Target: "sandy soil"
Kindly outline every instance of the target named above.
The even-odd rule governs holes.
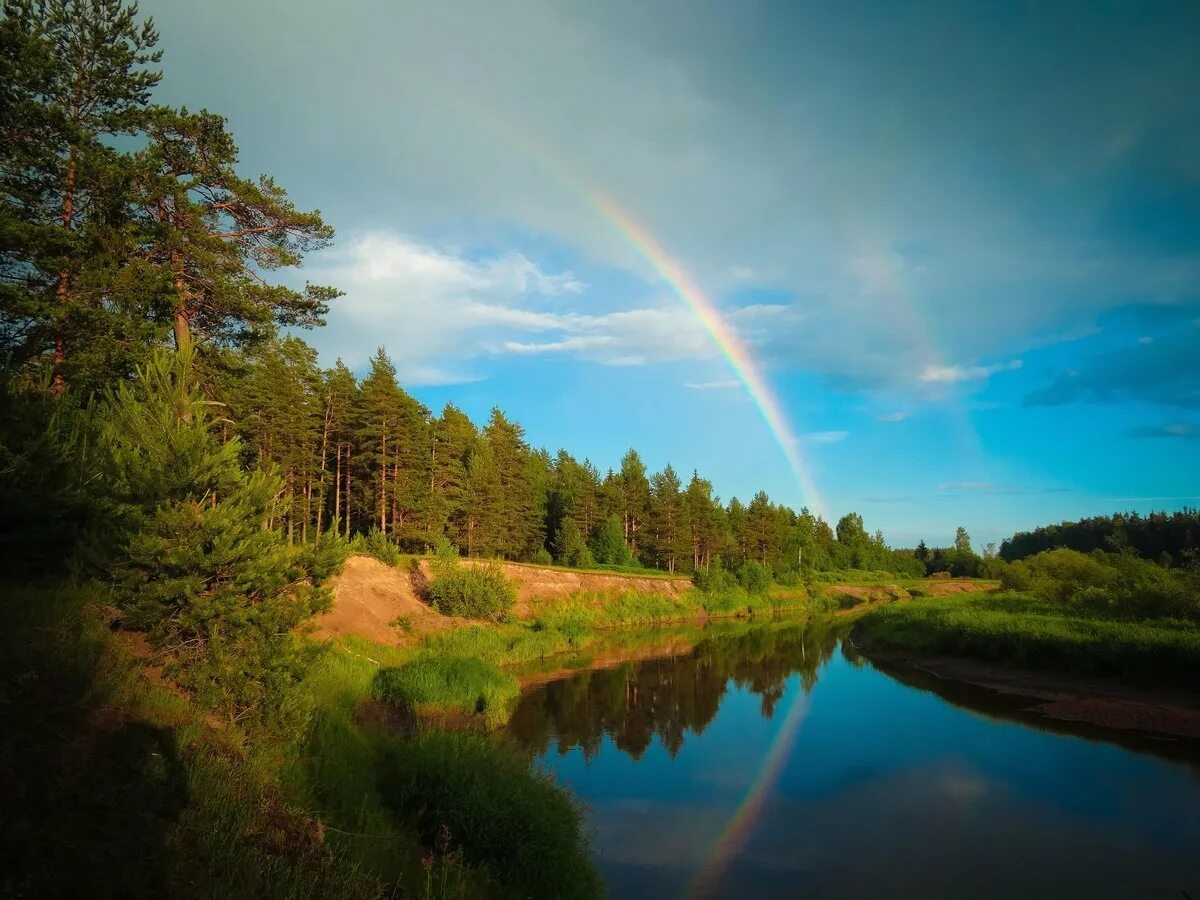
[[[420,598],[414,573],[389,566],[371,557],[353,556],[346,560],[343,572],[330,581],[334,600],[331,610],[314,619],[316,637],[325,638],[348,634],[358,635],[381,644],[395,646],[413,642],[421,636],[450,627],[456,621],[433,610]],[[408,632],[394,623],[405,618],[410,625]]]

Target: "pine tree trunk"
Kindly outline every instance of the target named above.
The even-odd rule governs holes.
[[[379,521],[379,528],[382,532],[386,530],[386,514],[384,504],[386,461],[386,433],[381,438],[381,442],[379,472],[379,494],[377,514]]]
[[[335,533],[340,533],[341,529],[341,507],[342,485],[342,448],[340,442],[335,445],[336,466],[335,485],[335,495],[334,528]]]
[[[52,395],[59,396],[65,389],[65,377],[61,369],[66,359],[63,323],[70,297],[70,271],[65,268],[59,272],[56,282],[55,294],[58,307],[59,317],[54,338]],[[77,185],[77,148],[72,144],[69,149],[61,219],[62,227],[68,231],[72,230],[75,211],[75,197]]]
[[[323,516],[326,500],[327,450],[331,419],[331,406],[327,403],[324,417],[321,446],[320,461],[320,476],[319,499],[316,518],[316,533],[318,537],[322,534]]]
[[[345,536],[347,540],[351,537],[351,518],[352,514],[351,487],[352,482],[351,479],[352,471],[350,466],[351,454],[351,447],[347,444],[346,451],[346,457],[344,465],[345,473]]]

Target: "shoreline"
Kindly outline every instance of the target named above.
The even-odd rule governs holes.
[[[1114,734],[1123,734],[1159,743],[1174,742],[1193,744],[1195,756],[1200,756],[1200,694],[1139,687],[1110,678],[1086,677],[1013,667],[973,658],[899,651],[873,647],[861,634],[846,638],[865,659],[889,675],[903,679],[904,671],[919,673],[934,682],[917,685],[943,695],[959,685],[983,690],[1009,701],[1009,713],[1024,713],[1026,717],[1102,730]]]

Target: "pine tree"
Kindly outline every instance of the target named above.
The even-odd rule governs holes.
[[[265,175],[253,182],[236,174],[237,149],[220,115],[158,109],[146,125],[151,144],[137,157],[140,210],[152,238],[147,254],[172,285],[168,311],[177,349],[195,338],[221,344],[242,344],[271,333],[277,325],[310,327],[321,322],[330,302],[341,293],[333,288],[308,285],[301,291],[265,282],[262,273],[299,265],[304,254],[328,245],[334,230],[322,220],[319,212],[299,212],[272,178]]]
[[[289,714],[288,689],[297,682],[312,651],[294,629],[326,601],[322,592],[307,585],[317,568],[306,570],[301,557],[288,547],[278,531],[263,526],[275,513],[283,483],[273,472],[243,469],[239,439],[222,442],[209,427],[205,402],[194,375],[191,351],[174,356],[160,353],[135,381],[119,383],[84,425],[79,456],[79,480],[99,493],[107,513],[93,543],[91,558],[114,586],[125,626],[146,629],[169,668],[201,701],[238,719],[257,714],[276,721]]]
[[[16,317],[23,322],[25,353],[36,351],[43,335],[50,343],[54,394],[61,394],[66,385],[68,355],[88,347],[96,320],[107,317],[113,306],[107,253],[116,241],[111,216],[120,209],[120,158],[107,141],[116,136],[135,134],[143,127],[150,95],[161,74],[148,68],[161,59],[152,21],[139,22],[137,5],[114,0],[11,0],[5,6],[6,33],[20,53],[15,89],[7,89],[9,108],[33,131],[18,138],[27,149],[5,155],[5,180],[11,186],[18,174],[24,200],[22,220],[28,227],[18,236],[17,249],[27,289]],[[44,227],[52,223],[60,229],[55,240]],[[52,292],[38,290],[49,277],[53,279]]]
[[[465,414],[451,404],[447,404],[441,415],[433,424],[431,435],[431,459],[427,527],[427,539],[432,546],[438,536],[446,536],[459,548],[466,548],[466,521],[464,498],[467,487],[467,460],[477,438],[475,426]]]
[[[531,454],[520,426],[510,422],[498,408],[494,408],[482,436],[489,449],[497,474],[498,481],[496,501],[498,519],[504,523],[503,529],[496,537],[495,551],[506,558],[515,558],[541,543],[537,499],[532,481],[529,460]]]
[[[323,396],[325,401],[324,420],[328,435],[328,442],[334,456],[333,478],[334,482],[332,516],[331,520],[334,533],[350,537],[350,499],[352,454],[355,444],[355,411],[359,407],[358,386],[354,376],[342,360],[338,359],[334,369],[326,373]]]
[[[615,480],[620,500],[619,513],[621,517],[625,539],[632,553],[636,556],[639,550],[638,534],[645,523],[650,508],[650,488],[644,464],[635,450],[630,449],[622,459],[620,471]]]
[[[660,565],[673,574],[676,570],[680,555],[685,552],[688,528],[686,518],[687,509],[680,491],[681,485],[679,478],[671,466],[667,465],[662,472],[655,474],[651,480],[652,501],[651,506],[651,548]]]

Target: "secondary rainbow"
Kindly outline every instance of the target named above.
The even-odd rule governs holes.
[[[497,115],[495,111],[467,95],[447,90],[448,83],[441,82],[441,95],[449,98],[473,119],[549,172],[561,183],[579,195],[610,223],[653,268],[692,313],[708,334],[754,402],[770,432],[778,444],[802,494],[801,500],[814,514],[824,515],[824,505],[802,453],[800,439],[791,429],[781,404],[746,345],[717,306],[700,288],[685,269],[649,230],[613,198],[592,185],[575,167],[518,127]]]

